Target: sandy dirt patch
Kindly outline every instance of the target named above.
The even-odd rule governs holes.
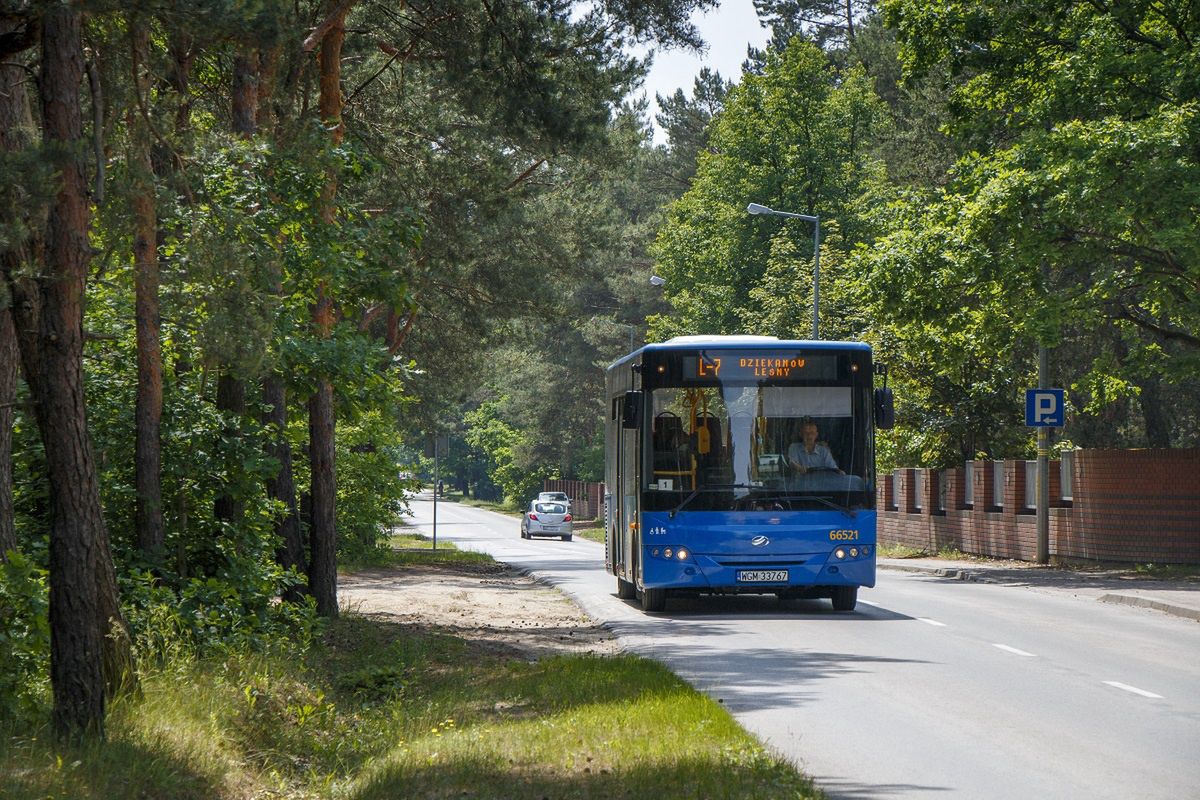
[[[508,657],[532,661],[556,654],[613,654],[620,651],[614,636],[594,622],[568,596],[504,564],[427,564],[358,572],[339,576],[339,598],[342,608],[404,626],[451,634]]]

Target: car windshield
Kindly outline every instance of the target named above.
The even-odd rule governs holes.
[[[534,510],[538,513],[555,514],[560,514],[565,512],[565,506],[560,503],[545,502],[535,504]]]

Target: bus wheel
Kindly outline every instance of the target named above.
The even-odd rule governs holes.
[[[856,607],[858,586],[839,586],[833,588],[832,601],[834,610],[839,611],[853,611]]]
[[[666,589],[654,589],[644,588],[641,593],[641,603],[642,607],[645,612],[660,612],[665,609]]]
[[[618,577],[617,580],[617,595],[619,599],[627,600],[636,598],[637,594],[635,584]]]

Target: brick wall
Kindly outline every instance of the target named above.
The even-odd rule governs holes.
[[[1200,449],[1151,449],[1143,450],[1075,450],[1072,475],[1073,501],[1062,501],[1059,462],[1050,461],[1049,547],[1052,558],[1137,563],[1200,564]],[[945,510],[939,510],[938,472],[905,468],[881,477],[877,491],[879,541],[934,551],[948,547],[979,555],[1026,560],[1036,559],[1036,515],[1024,507],[1025,471],[1024,461],[1003,461],[1003,491],[997,504],[992,474],[999,466],[988,460],[973,462],[973,505],[965,504],[965,469],[947,470]],[[913,492],[917,472],[925,472],[921,508],[917,509]],[[896,510],[889,509],[894,496]]]
[[[571,508],[573,516],[582,520],[598,518],[603,512],[602,506],[603,500],[603,483],[573,480],[546,480],[541,491],[564,491],[571,500]]]

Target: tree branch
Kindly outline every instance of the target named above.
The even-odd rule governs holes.
[[[395,356],[403,345],[414,324],[416,316],[416,311],[414,308],[406,317],[405,321],[402,328],[397,328],[396,324],[398,320],[393,314],[392,325],[392,330],[388,333],[391,340],[389,344],[389,354]]]
[[[318,46],[330,29],[342,19],[356,0],[342,0],[331,12],[310,34],[304,41],[302,45],[302,52],[309,53]]]
[[[505,187],[505,192],[512,189],[532,175],[538,168],[546,162],[545,157],[538,160]]]
[[[1188,332],[1166,327],[1146,318],[1128,306],[1121,304],[1117,317],[1131,322],[1143,329],[1167,339],[1185,343],[1193,347],[1200,348],[1200,338]]]

